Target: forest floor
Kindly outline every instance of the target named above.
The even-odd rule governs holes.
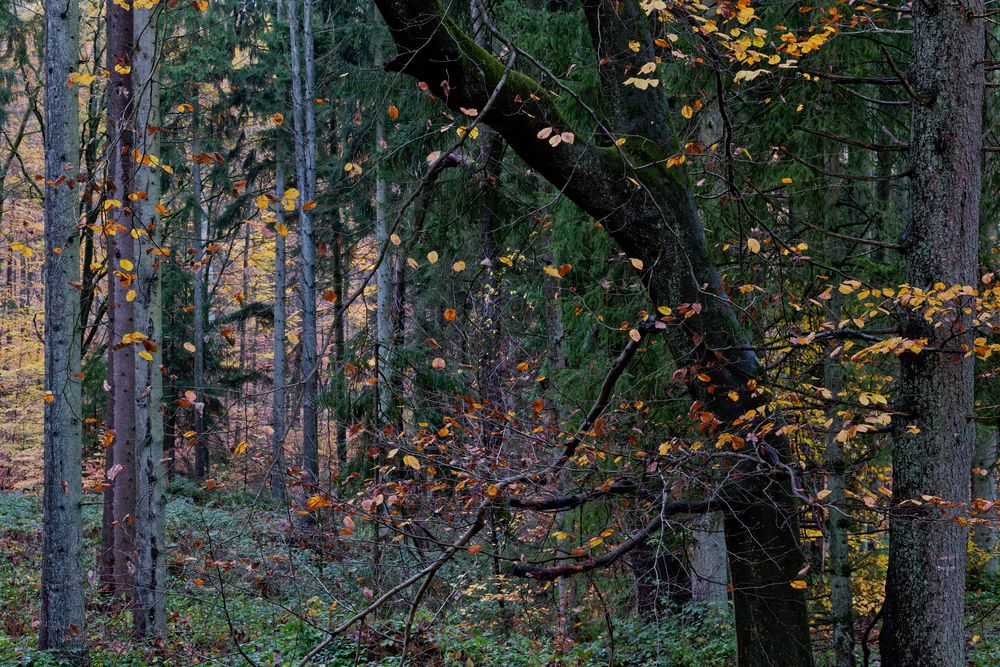
[[[333,530],[306,534],[289,528],[289,518],[266,508],[253,497],[236,491],[209,494],[174,484],[167,512],[168,562],[168,636],[160,647],[149,648],[128,639],[129,615],[122,602],[99,595],[95,565],[100,536],[100,496],[85,497],[85,531],[89,634],[93,666],[294,665],[326,636],[322,629],[343,620],[372,597],[371,555],[360,537],[349,544]],[[553,590],[542,592],[507,584],[502,594],[485,573],[471,572],[456,563],[456,570],[440,577],[416,623],[409,664],[424,667],[520,667],[608,665],[634,667],[658,665],[734,665],[734,635],[727,610],[686,609],[654,623],[637,621],[624,609],[606,609],[607,613],[587,613],[577,628],[579,640],[561,650],[552,636],[538,629],[554,627]],[[0,492],[0,662],[1,666],[54,664],[36,651],[41,544],[40,502],[36,493]],[[399,639],[408,606],[401,604],[385,607],[376,617],[329,646],[311,664],[330,667],[398,665]],[[395,579],[413,566],[387,553],[381,576]]]

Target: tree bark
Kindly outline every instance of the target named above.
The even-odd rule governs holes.
[[[609,126],[600,141],[610,143],[618,136],[630,137],[622,147],[603,148],[582,135],[554,146],[537,136],[544,130],[573,131],[569,123],[559,112],[550,93],[522,73],[505,71],[504,65],[477,45],[450,20],[437,0],[376,0],[399,51],[385,66],[428,83],[430,91],[457,112],[462,107],[480,109],[480,119],[497,130],[527,163],[600,223],[627,256],[641,262],[640,276],[654,307],[697,303],[701,313],[670,325],[663,335],[678,365],[699,371],[689,374],[691,391],[718,420],[728,425],[763,402],[747,384],[762,375],[760,362],[752,352],[709,256],[703,229],[682,170],[664,164],[679,141],[666,119],[672,117],[662,88],[640,90],[623,84],[627,68],[636,69],[654,59],[647,20],[634,1],[592,0],[584,3],[600,62],[601,92]],[[790,458],[787,440],[772,435],[761,440],[760,452],[778,466],[742,466],[739,479],[725,492],[734,509],[724,521],[733,583],[740,665],[812,665],[805,593],[789,586],[803,566],[798,541],[797,511],[783,463]],[[693,378],[699,374],[708,375],[715,390],[711,397]],[[638,54],[629,47],[630,41],[640,45]],[[491,108],[485,105],[499,88]]]
[[[82,482],[81,445],[82,436],[80,364],[79,299],[71,285],[80,278],[78,220],[78,200],[74,180],[79,169],[78,92],[75,85],[67,86],[68,76],[77,70],[79,58],[79,6],[77,0],[45,0],[46,49],[45,54],[45,130],[44,138],[46,186],[44,204],[45,228],[45,330],[44,335],[46,396],[44,422],[44,473],[42,577],[39,647],[81,662],[85,657],[87,641],[85,622],[82,562],[81,519]]]
[[[109,259],[108,271],[116,275],[111,303],[113,327],[112,350],[114,365],[112,388],[114,395],[114,424],[113,509],[115,525],[114,542],[114,576],[117,593],[131,596],[134,583],[137,511],[136,411],[136,344],[131,334],[137,331],[133,304],[136,258],[132,232],[134,224],[130,198],[133,176],[132,153],[134,145],[133,108],[134,86],[131,72],[133,41],[133,20],[131,11],[109,0],[106,4],[107,26],[107,68],[110,73],[108,89],[107,124],[108,141],[107,156],[108,167],[114,190],[109,196],[118,202],[106,211],[110,219],[112,255]]]
[[[137,490],[135,545],[137,553],[133,601],[133,619],[135,635],[142,638],[166,637],[165,545],[164,522],[165,509],[163,452],[164,428],[162,373],[162,297],[160,277],[160,216],[155,206],[160,201],[161,189],[157,160],[159,145],[156,133],[148,129],[159,125],[159,93],[155,78],[155,65],[158,53],[156,14],[149,8],[133,9],[133,29],[136,41],[132,65],[132,75],[136,84],[134,105],[136,150],[140,158],[135,166],[135,191],[146,194],[132,202],[135,226],[136,270],[134,310],[137,330],[149,336],[149,344],[139,348],[150,356],[136,359],[135,389]]]
[[[302,386],[302,427],[303,431],[302,458],[308,484],[315,486],[319,475],[317,419],[318,362],[316,332],[315,264],[314,225],[311,213],[304,208],[303,203],[313,200],[315,192],[315,134],[313,73],[312,0],[303,0],[303,11],[300,23],[297,0],[288,0],[288,17],[290,28],[290,39],[296,179],[300,192],[298,204],[299,218],[300,274],[301,280],[299,288],[302,308],[301,366]]]
[[[997,496],[998,427],[991,423],[981,427],[977,436],[972,475],[972,501],[980,500],[996,503]],[[995,577],[1000,569],[996,552],[998,544],[997,530],[992,519],[987,515],[983,523],[974,524],[972,540],[977,552],[977,560],[972,571],[989,577]]]
[[[387,253],[376,269],[376,352],[377,408],[377,420],[379,426],[392,423],[393,397],[393,383],[392,368],[393,340],[390,311],[392,300],[391,257],[387,215],[387,183],[384,175],[385,167],[382,163],[386,158],[385,122],[381,110],[376,110],[376,143],[380,161],[376,183],[375,210],[375,232],[377,253]],[[376,37],[375,62],[381,62],[383,58],[381,40]]]
[[[286,330],[285,293],[286,289],[285,238],[282,234],[275,233],[275,260],[273,313],[274,321],[273,344],[272,443],[272,458],[269,475],[272,500],[276,506],[281,507],[286,503],[286,486],[285,482],[286,466],[284,453],[286,392],[286,359],[285,340]],[[275,197],[280,203],[285,188],[283,159],[279,148],[275,157]],[[276,211],[276,226],[284,224],[284,208],[279,204]]]
[[[192,181],[194,204],[192,211],[192,235],[194,239],[196,264],[193,273],[194,337],[193,382],[198,404],[194,409],[195,451],[195,478],[202,481],[208,477],[210,466],[204,409],[205,402],[205,346],[208,291],[208,278],[210,257],[205,252],[208,235],[208,212],[204,204],[201,165],[197,157],[200,152],[200,98],[196,91],[192,129],[192,152],[195,157],[192,166]]]
[[[921,502],[922,495],[935,496],[960,505],[969,501],[969,475],[974,447],[973,406],[973,358],[960,349],[968,334],[972,316],[961,311],[970,305],[963,296],[952,303],[953,313],[934,316],[939,326],[924,320],[921,310],[914,310],[903,319],[904,335],[912,339],[927,338],[927,346],[938,351],[902,354],[897,405],[907,416],[899,418],[893,453],[893,507],[890,516],[890,544],[883,631],[880,638],[882,664],[887,667],[958,667],[964,664],[964,581],[968,530],[937,506]],[[901,242],[905,247],[907,283],[916,289],[930,289],[936,283],[976,286],[981,178],[984,29],[981,0],[948,0],[913,4],[913,43],[909,81],[916,98],[912,105],[910,220]]]

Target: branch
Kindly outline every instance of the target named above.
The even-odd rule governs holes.
[[[644,543],[647,538],[662,526],[662,513],[647,524],[641,531],[613,550],[596,558],[588,558],[582,561],[546,568],[533,568],[530,564],[522,563],[515,564],[511,569],[511,575],[530,578],[538,580],[552,580],[610,566],[622,556]]]

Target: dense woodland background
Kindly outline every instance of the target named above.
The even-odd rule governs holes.
[[[975,0],[773,2],[665,0],[192,0],[48,0],[43,4],[1,1],[0,25],[0,665],[671,665],[1000,666],[997,518],[999,287],[997,7]]]

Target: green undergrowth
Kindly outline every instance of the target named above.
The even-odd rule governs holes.
[[[254,497],[236,493],[193,496],[176,486],[167,507],[168,567],[168,635],[162,646],[150,647],[129,640],[130,615],[120,603],[97,593],[95,567],[101,508],[99,497],[86,497],[85,522],[88,622],[92,666],[103,667],[214,665],[295,665],[325,638],[322,629],[343,621],[371,598],[369,554],[358,550],[364,539],[353,545],[333,538],[303,537],[288,529],[292,518],[270,511]],[[735,638],[730,609],[693,606],[664,609],[656,618],[638,619],[628,606],[628,577],[619,572],[618,582],[606,585],[608,606],[580,613],[572,642],[562,646],[552,634],[556,626],[551,592],[506,584],[506,601],[489,582],[489,573],[470,570],[470,563],[454,563],[442,570],[428,602],[416,613],[407,664],[431,667],[519,667],[613,665],[617,667],[677,666],[727,666],[735,664]],[[0,493],[0,666],[61,664],[36,649],[41,525],[38,496],[28,494]],[[399,665],[400,638],[408,608],[401,602],[368,619],[359,631],[351,631],[322,649],[311,664],[330,667]],[[968,601],[969,664],[983,667],[1000,664],[1000,635],[989,611],[1000,604],[1000,595],[995,580],[972,581]],[[826,664],[822,648],[818,646],[818,664]]]

